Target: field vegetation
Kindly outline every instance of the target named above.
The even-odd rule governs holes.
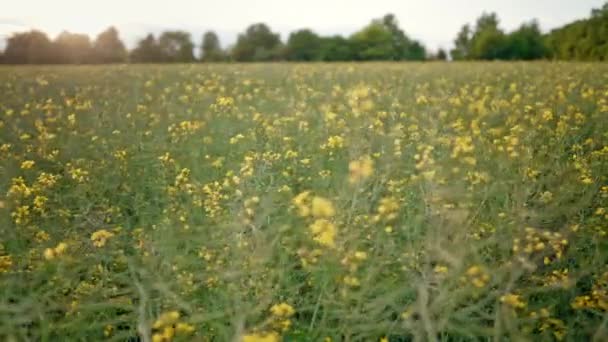
[[[190,341],[354,341],[466,340],[607,341],[608,329],[608,65],[576,63],[491,63],[240,64],[0,67],[0,339],[7,341],[41,340]]]

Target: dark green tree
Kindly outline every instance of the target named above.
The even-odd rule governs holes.
[[[544,39],[537,22],[533,20],[531,22],[522,24],[519,28],[508,35],[507,38],[504,54],[504,58],[515,60],[531,60],[544,58],[547,54],[547,50]]]
[[[195,60],[193,52],[194,46],[191,40],[191,36],[189,33],[182,31],[166,31],[160,35],[158,43],[162,57],[162,61],[172,63],[178,62],[181,63],[187,63],[192,62]]]
[[[320,45],[320,59],[324,61],[348,61],[356,59],[356,52],[354,47],[350,40],[338,35],[330,37],[322,37]]]
[[[321,51],[322,39],[315,33],[308,29],[304,29],[291,33],[286,44],[285,54],[286,60],[297,61],[312,61],[321,59]]]
[[[238,35],[237,41],[232,50],[232,56],[235,61],[243,62],[276,60],[280,58],[282,50],[282,45],[279,34],[273,33],[267,25],[263,23],[257,23],[248,27],[244,33]]]
[[[448,60],[447,59],[447,55],[446,51],[442,48],[439,48],[436,55],[436,59],[442,61]]]
[[[163,62],[163,58],[161,50],[157,40],[156,39],[153,34],[149,34],[144,38],[139,41],[136,48],[131,51],[130,56],[130,61],[136,63],[158,63]]]
[[[225,59],[225,55],[221,47],[219,38],[215,32],[211,31],[207,31],[203,36],[201,47],[201,61],[206,62],[216,62],[221,61]]]
[[[8,38],[6,47],[4,53],[4,62],[10,64],[37,64],[54,63],[56,60],[53,44],[44,32],[33,30],[32,31],[14,34]]]
[[[121,63],[126,62],[127,56],[127,52],[123,43],[120,39],[117,29],[113,27],[110,27],[98,35],[95,40],[93,45],[94,61],[98,63]]]

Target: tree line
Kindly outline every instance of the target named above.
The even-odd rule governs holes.
[[[573,60],[589,60],[604,61],[608,60],[608,2],[598,9],[593,9],[590,18],[582,19],[553,30],[546,34],[542,34],[537,21],[533,20],[522,24],[519,28],[509,33],[505,33],[499,26],[499,19],[495,13],[484,13],[477,20],[474,26],[466,24],[461,28],[454,41],[454,48],[449,52],[454,60],[523,60],[546,59]]]
[[[290,33],[286,42],[282,42],[280,35],[263,23],[252,24],[238,36],[235,45],[222,49],[218,35],[212,31],[205,32],[198,47],[194,44],[190,33],[183,31],[166,31],[157,36],[149,34],[138,42],[132,50],[128,51],[115,28],[111,27],[98,35],[93,41],[85,34],[63,32],[53,40],[41,31],[35,30],[13,34],[8,40],[4,51],[0,56],[0,62],[11,64],[79,64],[102,63],[168,63],[211,62],[318,61],[425,60],[444,60],[448,58],[448,51],[441,49],[431,54],[421,42],[411,38],[401,29],[395,15],[388,14],[381,18],[375,19],[362,29],[347,37],[339,36],[321,36],[309,29],[303,29]],[[523,60],[546,59],[587,60],[608,60],[608,2],[602,8],[593,10],[590,17],[566,25],[545,34],[541,32],[537,21],[526,22],[514,31],[508,33],[501,29],[497,13],[484,13],[476,20],[475,25],[465,24],[457,34],[454,41],[454,47],[449,53],[452,60]],[[200,49],[199,57],[194,56],[195,47]]]

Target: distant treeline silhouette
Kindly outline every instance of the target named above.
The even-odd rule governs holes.
[[[8,38],[5,50],[0,55],[0,62],[7,64],[57,64],[140,63],[239,62],[286,61],[360,61],[383,60],[448,60],[448,52],[440,49],[434,53],[429,53],[422,43],[411,38],[401,29],[395,16],[389,13],[381,18],[372,20],[370,24],[348,37],[338,36],[320,36],[308,28],[292,32],[284,44],[279,35],[263,23],[253,24],[240,34],[233,46],[223,49],[216,33],[210,30],[201,37],[199,58],[195,58],[195,47],[190,33],[183,31],[164,31],[156,38],[152,33],[140,40],[134,49],[128,51],[120,38],[117,30],[112,26],[92,40],[85,34],[71,33],[64,31],[52,41],[44,32],[36,30],[14,34]],[[483,13],[473,26],[465,24],[454,39],[454,47],[449,53],[452,60],[523,60],[546,59],[581,60],[608,60],[608,2],[602,8],[593,10],[589,18],[579,20],[545,34],[542,33],[536,20],[524,23],[516,30],[506,33],[500,28],[498,16],[494,13]]]

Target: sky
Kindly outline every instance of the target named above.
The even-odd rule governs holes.
[[[92,38],[110,25],[117,27],[124,42],[131,47],[148,32],[156,33],[171,29],[182,29],[191,33],[196,44],[200,43],[202,34],[209,29],[217,32],[223,46],[233,44],[238,34],[251,24],[261,22],[268,24],[273,31],[280,33],[284,42],[290,32],[302,28],[309,28],[323,35],[341,34],[346,36],[362,28],[374,18],[378,18],[388,13],[395,14],[402,28],[410,37],[421,41],[433,51],[440,47],[449,49],[455,36],[464,23],[473,23],[482,12],[497,12],[502,28],[508,31],[516,28],[523,22],[535,18],[539,21],[542,29],[546,31],[577,19],[588,17],[592,8],[599,8],[606,0],[400,0],[224,0],[217,1],[203,0],[175,0],[167,1],[145,0],[0,0],[0,48],[4,47],[6,38],[13,32],[35,28],[43,30],[52,38],[64,30],[72,32],[89,34]]]

